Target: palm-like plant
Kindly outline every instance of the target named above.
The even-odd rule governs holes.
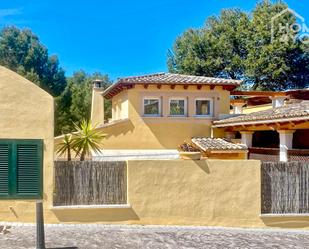
[[[59,144],[59,148],[57,149],[57,153],[61,156],[65,155],[66,153],[67,157],[67,160],[70,161],[71,161],[71,151],[74,150],[73,145],[72,135],[70,134],[66,134],[63,139],[61,143]]]
[[[80,125],[74,124],[76,130],[76,134],[73,139],[73,147],[77,154],[78,155],[80,155],[80,161],[84,161],[86,155],[90,155],[91,151],[95,152],[100,153],[100,149],[101,141],[107,136],[93,126],[92,127],[91,121],[88,121],[84,119],[82,121]]]

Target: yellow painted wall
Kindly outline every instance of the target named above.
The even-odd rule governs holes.
[[[236,160],[247,159],[247,151],[242,151],[244,152],[231,153],[233,152],[225,153],[203,153],[203,156],[208,158],[209,159],[225,159]]]
[[[53,177],[53,153],[54,149],[53,145],[54,139],[54,102],[52,97],[47,93],[31,82],[17,74],[1,66],[0,67],[0,139],[44,139],[44,199],[46,207],[52,205]],[[11,220],[13,221],[21,219],[23,221],[33,221],[35,216],[35,202],[13,201],[8,201],[0,200],[0,221]],[[22,212],[22,218],[18,215]],[[15,210],[17,216],[13,215]]]
[[[144,161],[128,161],[128,203],[132,206],[124,208],[97,208],[51,209],[50,203],[45,202],[45,219],[47,223],[69,222],[74,223],[92,222],[99,223],[151,224],[225,226],[248,227],[286,227],[309,228],[309,217],[264,218],[260,217],[261,196],[260,191],[260,162],[252,160],[203,160],[199,161],[183,160],[148,160]],[[0,221],[34,221],[31,204],[14,205],[18,218],[14,217],[5,212],[0,212]]]
[[[272,108],[272,104],[267,104],[263,105],[251,106],[243,108],[243,114],[249,114],[255,112],[267,110]]]
[[[129,117],[128,108],[129,103],[128,96],[128,91],[124,91],[120,93],[113,97],[112,102],[112,121],[123,119],[125,119]],[[103,98],[102,95],[101,98]]]
[[[198,225],[235,226],[262,226],[263,224],[259,218],[260,210],[260,192],[259,188],[260,178],[260,163],[257,161],[236,161],[208,160],[206,161],[165,161],[155,162],[135,161],[129,162],[128,172],[129,186],[129,202],[138,217],[144,217],[144,223],[153,224],[175,224]],[[134,181],[135,178],[140,180]]]
[[[229,91],[223,90],[219,86],[212,90],[208,86],[204,86],[199,90],[194,86],[190,86],[186,91],[181,85],[172,90],[169,86],[162,86],[161,90],[154,86],[150,86],[146,89],[142,86],[137,86],[133,89],[124,91],[114,97],[112,102],[113,110],[113,120],[116,124],[106,125],[101,128],[102,132],[109,135],[104,141],[103,149],[176,149],[179,145],[185,141],[189,141],[193,136],[203,136],[210,137],[211,133],[210,129],[212,120],[220,114],[229,114]],[[148,97],[157,97],[161,98],[162,104],[162,116],[158,117],[143,117],[143,99]],[[186,98],[188,103],[188,113],[187,117],[169,117],[169,99],[177,97]],[[212,98],[214,103],[213,117],[202,118],[200,117],[195,117],[195,98],[204,98]],[[116,120],[124,120],[119,122]]]
[[[201,136],[210,136],[210,121],[200,120],[175,119],[171,120],[167,118],[158,120],[154,118],[133,120],[128,119],[118,123],[100,129],[103,133],[107,134],[107,138],[103,140],[103,149],[177,149],[178,146],[185,141],[190,141],[190,137]]]

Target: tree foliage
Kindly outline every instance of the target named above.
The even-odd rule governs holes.
[[[58,58],[54,55],[50,56],[46,47],[40,42],[39,38],[28,29],[22,30],[16,27],[6,27],[1,30],[0,35],[0,64],[20,74],[39,86],[54,96],[56,104],[55,113],[55,135],[71,132],[74,128],[73,122],[79,124],[82,119],[89,119],[90,115],[92,86],[93,79],[102,79],[105,84],[105,88],[112,84],[107,75],[96,73],[89,75],[83,71],[78,71],[71,77],[66,78],[64,70],[60,67]],[[105,107],[105,117],[108,118],[111,116],[111,103],[106,100]]]
[[[289,88],[302,88],[308,86],[309,82],[309,60],[308,51],[304,44],[298,41],[288,40],[284,42],[280,39],[271,40],[271,18],[283,10],[287,8],[287,5],[281,2],[272,3],[268,1],[264,1],[257,4],[252,13],[247,13],[237,9],[229,9],[223,10],[219,16],[212,16],[207,19],[203,28],[199,29],[189,29],[176,39],[172,50],[168,51],[168,67],[171,72],[237,79],[241,79],[254,89],[265,90],[281,90]],[[297,20],[293,14],[280,16],[277,21],[292,24]],[[280,30],[275,29],[275,37],[280,38]]]
[[[38,37],[32,33],[29,29],[22,30],[15,27],[5,27],[0,33],[0,64],[24,76],[31,81],[35,83],[45,90],[52,94],[54,96],[59,96],[66,86],[66,80],[64,70],[59,66],[59,62],[57,56],[49,56],[47,48],[40,42]]]
[[[55,134],[58,135],[62,133],[66,133],[71,132],[74,128],[74,122],[78,125],[80,124],[81,120],[85,119],[90,120],[91,103],[92,89],[92,84],[95,79],[99,79],[103,81],[103,87],[106,88],[111,84],[109,77],[100,73],[96,73],[89,75],[83,71],[76,71],[72,77],[68,78],[68,82],[67,86],[63,92],[60,96],[56,98],[56,118]],[[106,101],[105,106],[105,117],[110,119],[111,115],[111,103]]]

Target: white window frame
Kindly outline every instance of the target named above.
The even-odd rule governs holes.
[[[171,97],[170,99],[169,97],[168,108],[168,115],[171,117],[186,117],[188,113],[187,110],[188,110],[187,103],[187,98],[181,97]],[[173,100],[184,100],[184,114],[182,115],[175,115],[171,114],[170,107],[171,101]]]
[[[161,97],[144,97],[142,101],[142,110],[143,110],[142,112],[144,117],[161,117],[162,113],[162,108]],[[145,114],[145,100],[158,100],[159,106],[159,113],[157,114]]]
[[[207,117],[213,117],[214,109],[214,100],[211,98],[195,98],[194,102],[195,108],[195,117],[202,117],[200,118]],[[205,100],[210,102],[210,114],[206,115],[198,115],[197,112],[197,106],[196,101],[200,101],[198,100],[202,101]]]

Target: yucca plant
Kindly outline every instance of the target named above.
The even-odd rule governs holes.
[[[76,152],[76,154],[80,156],[80,161],[84,161],[86,155],[90,155],[91,151],[95,152],[100,153],[100,146],[102,141],[106,136],[106,134],[104,134],[95,127],[92,126],[91,121],[88,121],[84,119],[82,121],[80,125],[74,124],[76,131],[76,135],[74,135],[73,140],[73,147]]]
[[[61,156],[65,155],[66,153],[67,157],[67,160],[70,161],[71,161],[71,151],[74,150],[73,145],[72,135],[70,134],[66,134],[63,139],[61,143],[59,144],[59,148],[57,149],[57,153]]]

